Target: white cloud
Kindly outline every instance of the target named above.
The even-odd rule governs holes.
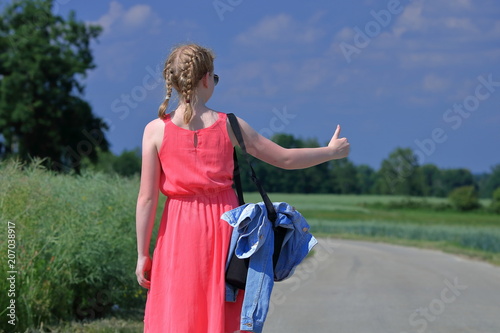
[[[149,29],[149,32],[154,32],[161,23],[161,20],[153,11],[150,5],[138,4],[126,9],[125,9],[123,5],[117,1],[111,1],[109,7],[108,12],[100,17],[95,23],[103,27],[105,36],[113,32],[122,31],[128,32],[140,28],[145,28]]]
[[[453,5],[462,7],[463,8],[468,9],[472,7],[471,4],[471,0],[455,0],[454,2],[453,0]]]
[[[128,10],[124,15],[123,20],[124,24],[129,27],[138,27],[147,22],[152,16],[152,11],[150,6],[146,5],[135,5]]]
[[[324,32],[320,29],[314,27],[310,24],[296,21],[290,15],[284,14],[278,14],[280,15],[266,17],[259,22],[254,26],[248,29],[236,37],[236,43],[252,46],[265,44],[269,42],[284,42],[313,43],[323,36]]]
[[[427,74],[423,79],[422,86],[424,90],[429,92],[436,93],[442,92],[446,90],[450,85],[450,81],[448,79],[442,78],[434,74]]]
[[[422,14],[423,8],[423,2],[416,2],[412,4],[405,7],[403,12],[398,18],[397,16],[396,22],[392,30],[395,36],[398,37],[402,36],[405,33],[411,31],[425,31],[429,26],[429,22],[424,18]]]
[[[420,51],[418,52],[400,52],[398,57],[399,57],[400,64],[403,68],[420,67],[440,67],[453,64],[447,52],[427,51]]]
[[[462,0],[460,1],[438,1],[430,3],[421,1],[412,3],[405,7],[403,13],[397,17],[393,26],[389,29],[389,33],[397,40],[415,38],[421,39],[424,35],[428,35],[428,40],[439,41],[439,36],[451,36],[454,40],[459,39],[462,41],[470,41],[479,37],[482,31],[478,28],[475,14],[464,17],[467,13],[472,11],[472,5],[469,0]],[[408,37],[410,33],[413,37]]]
[[[295,90],[300,92],[309,91],[319,87],[327,80],[332,76],[332,65],[330,59],[323,57],[318,57],[316,58],[311,58],[305,61],[300,65],[298,70],[295,75],[295,80],[293,80]]]
[[[119,3],[113,0],[110,4],[108,12],[99,18],[96,23],[101,26],[102,26],[105,32],[109,31],[113,23],[119,19],[123,14],[124,10],[123,11],[123,6]]]
[[[372,39],[370,44],[365,48],[361,50],[363,54],[358,56],[377,60],[374,56],[377,52],[390,50],[391,55],[403,69],[423,67],[433,68],[466,65],[485,58],[487,54],[497,54],[500,49],[497,45],[500,34],[500,21],[484,18],[488,13],[488,9],[473,5],[469,0],[455,1],[442,0],[433,2],[416,1],[407,5],[401,14],[394,18],[393,25],[388,27]],[[340,41],[352,42],[354,37],[349,36],[349,27],[345,27],[337,33],[334,47],[338,48]],[[485,49],[484,45],[491,45]],[[483,43],[480,47],[477,43]]]
[[[334,38],[337,41],[345,41],[352,40],[355,34],[352,28],[347,27],[343,27],[339,32],[337,32]]]
[[[292,20],[290,16],[283,14],[273,17],[266,17],[255,26],[251,28],[237,37],[237,41],[244,44],[251,44],[257,42],[259,43],[263,41],[275,41],[279,39],[284,33],[290,29],[291,22]]]
[[[475,26],[471,21],[470,18],[463,18],[449,17],[444,19],[444,25],[446,28],[451,29],[461,30],[465,32],[474,33],[478,32],[478,30]]]
[[[146,40],[145,35],[157,33],[161,24],[161,20],[153,11],[151,6],[143,4],[137,4],[128,8],[118,1],[114,0],[109,3],[108,11],[90,24],[97,24],[103,27],[103,33],[101,38],[105,39],[105,43],[101,43],[96,46],[96,58],[100,65],[99,72],[109,80],[113,82],[118,82],[126,80],[131,74],[135,63],[141,52],[144,48],[140,46]]]
[[[252,54],[248,61],[243,61],[231,71],[235,82],[232,90],[241,90],[248,94],[272,96],[284,91],[308,91],[324,83],[325,63],[331,62],[331,58],[327,60],[324,54],[328,49],[328,45],[322,45],[318,42],[327,33],[322,20],[325,16],[325,12],[319,11],[312,15],[298,20],[288,14],[281,14],[264,17],[253,25],[237,35],[234,39],[235,52],[244,52],[247,59],[250,51]],[[314,57],[308,57],[312,50],[318,50]]]

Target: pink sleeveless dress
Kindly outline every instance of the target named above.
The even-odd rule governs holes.
[[[160,189],[168,198],[163,213],[154,252],[151,276],[151,284],[147,297],[144,322],[144,333],[215,333],[238,332],[243,296],[241,292],[236,303],[225,301],[225,264],[232,230],[228,223],[219,218],[224,212],[238,206],[237,198],[232,188],[233,164],[233,147],[228,134],[226,124],[227,114],[219,113],[218,119],[212,126],[195,131],[186,130],[175,125],[168,114],[164,120],[165,126],[163,141],[159,154],[162,169]]]

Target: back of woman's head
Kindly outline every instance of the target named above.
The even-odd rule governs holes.
[[[165,100],[161,105],[158,112],[159,117],[163,119],[165,115],[172,92],[172,87],[177,91],[180,100],[187,104],[184,116],[184,123],[189,123],[193,115],[192,101],[196,87],[205,74],[213,72],[214,68],[213,63],[215,57],[210,50],[195,44],[180,45],[173,49],[166,61],[163,72],[163,76],[166,82],[166,89],[167,91]]]

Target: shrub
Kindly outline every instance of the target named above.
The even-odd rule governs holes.
[[[476,209],[480,207],[477,192],[474,186],[463,186],[455,189],[449,194],[449,198],[453,206],[458,210],[463,211],[467,211]]]
[[[500,214],[500,187],[493,192],[492,202],[491,203],[490,210],[498,214]]]

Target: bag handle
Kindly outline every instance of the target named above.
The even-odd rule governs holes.
[[[228,113],[227,116],[234,134],[242,151],[243,155],[247,161],[250,167],[251,173],[251,178],[258,190],[262,198],[267,210],[269,220],[273,222],[273,226],[277,218],[277,214],[275,209],[273,205],[256,174],[254,170],[248,153],[247,153],[240,126],[238,121],[236,117],[233,113]],[[240,173],[236,155],[236,151],[234,151],[233,158],[235,162],[234,177],[233,177],[235,184],[240,206],[241,205],[244,204],[243,193],[241,184]]]

